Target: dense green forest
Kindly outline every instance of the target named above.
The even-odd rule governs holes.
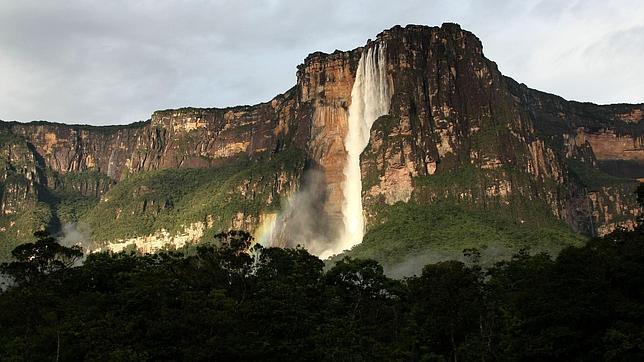
[[[14,262],[2,264],[3,274],[14,281],[0,296],[0,360],[286,360],[528,360],[644,360],[644,228],[630,232],[618,231],[606,237],[592,239],[585,246],[564,248],[555,260],[546,254],[520,253],[487,269],[477,264],[480,254],[476,249],[464,250],[468,262],[450,261],[426,265],[419,276],[399,280],[386,277],[381,266],[373,260],[345,258],[330,266],[303,249],[263,248],[251,245],[251,235],[240,231],[218,234],[212,243],[182,250],[151,255],[97,253],[89,255],[80,266],[81,251],[61,246],[49,236],[39,233],[37,242],[21,245],[14,250]]]
[[[405,276],[412,272],[419,272],[425,264],[447,260],[457,260],[466,261],[462,250],[474,248],[479,249],[481,266],[488,267],[501,260],[508,259],[523,249],[529,249],[531,253],[546,252],[555,256],[566,246],[582,246],[587,239],[581,235],[573,233],[566,225],[552,217],[536,217],[525,223],[518,223],[504,208],[492,208],[485,210],[447,200],[434,202],[428,205],[411,202],[384,206],[377,212],[378,220],[368,227],[363,241],[345,254],[354,258],[374,259],[381,263],[389,274]],[[416,267],[406,268],[412,258]],[[395,271],[403,267],[400,274]]]

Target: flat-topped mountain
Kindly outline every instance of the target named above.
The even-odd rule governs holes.
[[[331,255],[357,244],[354,253],[392,261],[402,260],[407,255],[432,250],[438,254],[474,246],[490,250],[494,245],[512,249],[527,247],[552,250],[583,240],[583,236],[605,234],[620,226],[632,227],[641,212],[636,199],[637,179],[644,179],[644,104],[599,105],[569,101],[530,88],[502,75],[494,62],[484,57],[482,43],[476,36],[453,23],[435,27],[412,25],[388,29],[361,47],[347,52],[312,53],[297,68],[297,85],[266,103],[222,109],[186,108],[153,112],[151,120],[122,126],[97,127],[37,122],[28,123],[0,122],[0,148],[2,155],[0,222],[0,249],[5,257],[15,244],[29,239],[34,230],[44,227],[58,233],[71,223],[96,247],[120,250],[132,244],[144,251],[153,251],[167,244],[178,246],[210,238],[216,232],[232,228],[252,231],[261,242],[282,245],[303,244],[318,255]],[[351,224],[358,233],[347,232]]]

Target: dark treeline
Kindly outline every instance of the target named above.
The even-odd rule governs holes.
[[[584,247],[566,249],[554,260],[545,254],[533,255],[524,252],[485,271],[476,265],[477,251],[467,251],[472,263],[444,262],[425,266],[420,276],[402,280],[389,279],[376,261],[344,259],[325,272],[324,263],[302,249],[265,248],[248,255],[249,237],[245,232],[221,234],[219,246],[204,246],[191,251],[147,255],[98,253],[88,256],[82,266],[71,266],[79,251],[55,246],[55,241],[42,235],[39,241],[14,250],[15,262],[3,265],[4,273],[12,276],[17,283],[0,295],[0,359],[5,360],[324,360],[644,360],[644,231],[641,227],[633,232],[620,231],[591,241]]]

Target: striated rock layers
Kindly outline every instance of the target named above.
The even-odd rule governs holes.
[[[549,217],[563,221],[575,231],[591,235],[609,232],[619,226],[632,226],[640,213],[634,193],[638,178],[644,178],[644,105],[601,105],[573,102],[531,89],[501,74],[495,63],[484,57],[480,39],[452,23],[440,27],[398,26],[380,33],[376,40],[354,50],[310,54],[298,68],[296,86],[266,103],[222,109],[188,108],[155,112],[149,121],[122,126],[96,127],[35,122],[29,123],[1,122],[2,162],[1,244],[44,225],[56,229],[66,222],[87,222],[92,230],[100,223],[120,225],[124,218],[137,219],[144,212],[155,218],[171,212],[185,219],[177,230],[193,230],[199,224],[198,232],[176,233],[182,244],[207,234],[204,230],[240,226],[256,229],[262,220],[276,220],[280,201],[293,194],[307,170],[314,169],[324,177],[324,191],[316,217],[324,219],[326,230],[343,230],[343,211],[350,110],[354,108],[352,93],[362,54],[379,52],[384,59],[382,72],[390,98],[388,114],[377,118],[370,131],[369,142],[360,158],[362,208],[368,228],[382,208],[401,201],[425,204],[443,200],[466,203],[472,207],[509,210],[518,224],[535,217]],[[272,164],[276,167],[220,181],[221,198],[232,212],[221,214],[222,205],[203,205],[187,214],[179,196],[158,197],[155,183],[145,184],[145,178],[164,177],[164,171],[196,168],[228,170],[241,162]],[[159,235],[172,244],[172,232],[151,226],[130,237],[139,246]],[[133,206],[117,204],[105,211],[117,191],[138,202]],[[91,237],[100,242],[118,241],[120,249],[126,240],[94,232]],[[286,155],[298,154],[297,165],[291,168]],[[283,244],[306,242],[295,238]],[[123,191],[136,183],[136,191]],[[82,206],[69,200],[84,200]]]

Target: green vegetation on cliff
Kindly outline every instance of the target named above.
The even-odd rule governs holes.
[[[53,217],[52,211],[49,204],[41,202],[31,203],[22,210],[15,214],[3,215],[0,219],[0,229],[2,232],[0,242],[0,261],[8,260],[11,254],[11,250],[18,245],[30,240],[32,236],[33,230],[41,230],[49,225]]]
[[[82,220],[90,225],[95,241],[108,241],[145,235],[164,229],[170,232],[179,232],[191,223],[202,222],[211,226],[207,231],[209,236],[229,227],[236,214],[243,213],[245,217],[257,217],[260,212],[274,210],[280,207],[280,201],[287,191],[292,182],[296,182],[298,176],[304,165],[304,154],[294,148],[259,160],[239,159],[234,163],[216,168],[198,169],[168,169],[138,173],[119,183],[109,192],[103,196],[103,200],[90,210]]]
[[[502,259],[507,259],[520,250],[529,249],[533,253],[545,251],[555,255],[564,247],[583,244],[586,238],[574,232],[553,214],[553,207],[547,202],[558,202],[567,192],[566,185],[549,178],[537,179],[508,164],[486,169],[467,162],[452,163],[448,169],[442,168],[432,175],[418,176],[413,179],[414,189],[409,202],[387,205],[381,197],[370,197],[366,205],[369,217],[369,225],[363,242],[344,255],[374,259],[382,263],[389,272],[406,274],[420,271],[420,267],[426,262],[453,259],[463,259],[462,253],[464,249],[476,248],[480,250],[482,263],[488,265]],[[363,180],[363,188],[368,189],[377,179],[377,175]],[[368,147],[367,159],[372,161],[375,156]],[[409,263],[410,258],[418,259],[416,263]],[[386,128],[387,121],[379,125]],[[409,265],[397,265],[404,262]]]
[[[482,255],[482,264],[489,265],[500,260],[505,259],[522,249],[528,249],[532,252],[547,252],[555,256],[562,248],[573,245],[578,246],[584,244],[585,238],[572,232],[566,225],[552,217],[542,220],[538,223],[534,221],[522,223],[516,221],[501,209],[477,209],[465,204],[459,204],[447,201],[439,201],[426,205],[412,202],[381,206],[375,209],[376,218],[368,229],[362,243],[350,250],[346,255],[354,257],[375,259],[388,268],[395,268],[396,264],[405,262],[412,258],[418,258],[418,268],[430,261],[461,259],[463,249],[478,248]],[[412,269],[399,271],[400,273],[415,272],[412,265]]]
[[[0,129],[0,201],[1,205],[0,220],[0,260],[7,260],[12,249],[16,246],[29,240],[35,230],[39,230],[49,225],[52,219],[53,215],[50,205],[40,197],[40,193],[44,188],[37,183],[42,172],[42,166],[38,162],[31,148],[23,138],[12,134],[6,130]]]
[[[578,184],[590,190],[594,191],[602,187],[606,187],[620,185],[626,185],[637,186],[637,181],[633,179],[623,178],[613,176],[597,168],[594,168],[584,163],[574,160],[568,160],[568,166],[571,172],[572,177],[574,177]]]
[[[99,201],[101,195],[109,190],[116,182],[101,172],[93,170],[78,172],[68,172],[64,174],[53,172],[49,172],[47,177],[51,188],[49,194],[49,202],[52,206],[56,214],[58,221],[63,224],[73,222],[77,222],[85,216]]]

